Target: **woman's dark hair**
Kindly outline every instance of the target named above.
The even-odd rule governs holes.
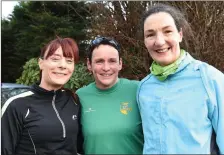
[[[164,4],[158,3],[149,8],[144,14],[142,20],[142,26],[141,26],[144,32],[144,25],[145,21],[150,15],[162,12],[168,13],[173,18],[178,31],[180,31],[182,28],[183,36],[183,41],[187,49],[189,46],[189,41],[192,41],[194,35],[190,25],[184,16],[184,15],[181,11],[177,9],[172,6]]]
[[[97,37],[96,39],[92,40],[89,46],[87,52],[87,56],[88,56],[90,63],[92,60],[92,54],[94,49],[99,47],[101,45],[108,45],[115,48],[118,52],[119,60],[120,58],[120,54],[121,48],[117,41],[115,39],[108,37]]]
[[[45,45],[41,51],[41,55],[39,56],[43,59],[47,59],[49,56],[53,55],[58,48],[61,47],[63,52],[63,56],[68,57],[73,57],[76,64],[78,62],[79,58],[79,52],[77,44],[72,38],[63,38],[57,37],[56,39],[51,41],[46,45]]]

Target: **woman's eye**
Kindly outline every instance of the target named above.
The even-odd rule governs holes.
[[[173,32],[170,30],[166,30],[165,33],[168,34]]]
[[[146,38],[153,37],[155,35],[153,34],[146,34],[145,36]]]
[[[116,63],[118,61],[114,60],[111,60],[110,63]]]
[[[51,57],[51,60],[56,62],[60,60],[61,59],[53,57],[52,59]]]
[[[69,62],[70,64],[74,62],[72,59],[68,59],[66,60],[68,64]]]
[[[97,64],[100,64],[104,62],[101,60],[96,61]]]

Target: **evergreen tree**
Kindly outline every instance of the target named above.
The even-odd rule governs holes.
[[[80,54],[82,57],[86,46],[85,42],[86,38],[86,28],[88,25],[88,18],[89,14],[88,10],[88,6],[85,2],[69,1],[65,2],[51,1],[20,1],[19,5],[15,6],[12,15],[9,19],[9,21],[3,20],[2,23],[2,44],[4,44],[2,51],[2,56],[4,60],[2,72],[2,82],[14,82],[21,75],[22,71],[22,67],[30,58],[38,57],[41,49],[46,43],[53,39],[57,36],[64,37],[70,37],[76,40],[79,46],[80,50]]]

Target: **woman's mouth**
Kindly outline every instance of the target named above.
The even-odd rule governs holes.
[[[106,77],[108,77],[112,75],[113,74],[101,74],[101,76]]]
[[[158,53],[164,53],[169,51],[171,49],[169,48],[162,48],[164,49],[160,49],[154,50]]]
[[[60,76],[66,76],[66,74],[64,73],[54,72],[55,75]]]

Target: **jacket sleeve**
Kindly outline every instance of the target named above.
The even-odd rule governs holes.
[[[21,120],[18,111],[18,107],[16,107],[16,105],[15,101],[10,102],[10,99],[6,101],[6,102],[2,108],[1,129],[1,154],[4,155],[9,155],[16,154],[15,150],[17,143],[19,139],[19,136],[22,130]]]
[[[213,93],[215,92],[214,96],[217,103],[216,102],[216,107],[215,107],[212,119],[212,124],[214,129],[216,133],[216,141],[219,148],[220,153],[223,154],[224,154],[224,75],[220,76],[217,80],[214,81],[214,87],[215,91]]]
[[[79,106],[78,117],[78,127],[79,125],[77,140],[77,153],[80,154],[84,154],[83,143],[84,141],[82,129],[81,118],[81,106],[79,98],[77,94],[75,94],[76,96],[76,102]]]
[[[204,66],[201,68],[202,72],[202,78],[207,92],[209,96],[209,101],[210,101],[209,105],[210,117],[209,117],[211,120],[213,128],[216,134],[216,142],[219,149],[220,154],[224,154],[224,74],[222,73],[218,70],[211,66]]]

